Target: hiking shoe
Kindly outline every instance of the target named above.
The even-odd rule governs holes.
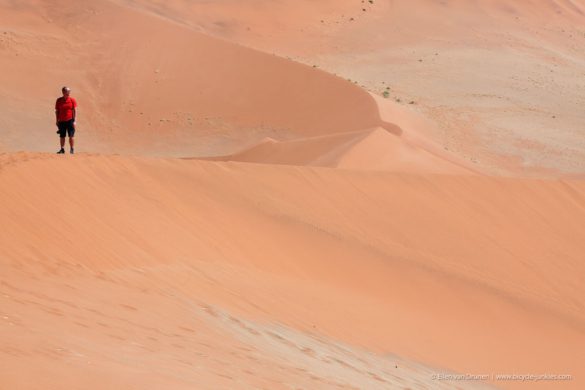
[[[62,148],[56,153],[59,154],[64,154],[65,152],[66,151]]]
[[[70,150],[70,154],[74,154],[74,150],[72,147]]]

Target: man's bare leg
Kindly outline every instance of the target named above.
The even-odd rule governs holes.
[[[72,154],[74,150],[74,137],[69,137],[69,140],[70,150]]]
[[[61,154],[65,153],[64,150],[65,141],[65,137],[60,137],[60,150],[56,153]]]

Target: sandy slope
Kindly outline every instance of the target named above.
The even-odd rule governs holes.
[[[86,149],[164,155],[209,155],[234,151],[243,144],[256,142],[266,136],[288,138],[298,135],[317,135],[386,125],[380,121],[376,104],[366,92],[352,84],[321,71],[280,58],[218,40],[160,18],[106,1],[77,1],[67,5],[68,12],[62,12],[49,3],[31,1],[4,4],[1,19],[4,31],[1,62],[0,89],[3,143],[6,150],[47,150],[54,142],[52,103],[62,84],[70,84],[80,103],[80,128],[86,135]]]
[[[564,173],[582,173],[585,145],[583,141],[585,90],[584,80],[585,56],[585,2],[581,0],[534,0],[515,2],[496,0],[460,1],[406,0],[377,0],[372,3],[349,0],[283,1],[267,6],[263,0],[209,2],[205,1],[156,1],[124,0],[135,8],[147,10],[197,30],[320,67],[354,81],[380,95],[389,87],[389,99],[400,99],[402,105],[414,101],[413,107],[439,123],[438,131],[429,134],[438,142],[470,160],[476,160],[484,168],[496,173],[557,176]]]
[[[216,156],[208,158],[212,160],[249,162],[307,166],[318,166],[362,170],[389,171],[415,173],[476,174],[481,173],[475,160],[468,161],[447,151],[424,134],[434,130],[436,125],[419,114],[372,94],[377,106],[379,116],[385,128],[380,127],[318,136],[297,138],[292,140],[280,141],[267,137],[260,142],[230,155]]]
[[[403,126],[413,114],[396,110],[383,118],[376,98],[346,80],[306,66],[209,37],[177,23],[109,1],[79,2],[69,5],[66,14],[49,5],[32,1],[17,4],[8,3],[3,18],[6,45],[2,48],[5,54],[0,64],[6,71],[1,76],[0,97],[6,122],[0,127],[3,150],[48,150],[55,144],[51,104],[59,84],[70,84],[80,104],[79,129],[83,136],[84,150],[164,156],[208,156],[234,152],[268,137],[280,140],[328,135],[380,127],[406,139],[387,140],[377,151],[385,161],[378,168],[395,168],[391,155],[404,154],[400,161],[417,160],[424,165],[437,165],[439,170],[447,169],[432,156],[425,156],[429,145],[407,138],[429,132],[430,123],[407,127],[408,134],[403,134]],[[413,152],[413,146],[425,150]],[[440,150],[441,158],[449,156]],[[356,161],[346,166],[356,167]]]
[[[296,139],[289,141],[278,141],[268,138],[256,145],[231,155],[211,158],[215,160],[251,162],[289,165],[316,166],[373,171],[391,171],[417,173],[473,174],[472,170],[463,165],[458,165],[432,153],[415,144],[408,143],[403,137],[395,135],[382,128],[375,128],[344,133],[307,138]]]
[[[433,388],[478,388],[479,382],[432,381],[432,375],[441,372],[480,374],[572,374],[573,381],[529,383],[531,388],[581,388],[585,345],[585,264],[585,183],[582,178],[559,180],[496,178],[479,174],[484,169],[516,172],[518,152],[492,150],[516,144],[488,125],[477,139],[478,126],[487,126],[484,115],[514,131],[529,122],[548,150],[527,174],[575,173],[582,162],[580,88],[559,87],[575,81],[582,58],[579,41],[560,39],[579,30],[582,7],[578,1],[529,1],[524,9],[498,0],[385,2],[332,1],[196,1],[90,0],[49,2],[0,0],[0,151],[0,198],[0,387],[32,389],[93,388]],[[35,153],[55,148],[52,103],[61,84],[70,84],[80,103],[79,152],[75,157]],[[370,94],[346,79],[271,54],[277,41],[279,54],[322,60],[331,69],[349,69],[374,91]],[[415,98],[417,104],[404,105],[379,97],[388,79],[380,64],[392,64],[391,97]],[[556,133],[543,120],[553,103],[566,105]],[[523,78],[512,84],[501,70],[514,62],[537,87],[530,89]],[[497,88],[491,97],[504,103],[483,108],[477,88]],[[503,45],[508,54],[498,66],[486,59]],[[462,57],[490,68],[479,79]],[[495,381],[495,387],[522,388],[528,384]],[[540,80],[553,63],[559,66],[544,85]],[[545,42],[547,66],[537,69]],[[454,75],[467,81],[449,90]],[[224,39],[266,50],[257,52]]]
[[[3,228],[0,238],[2,305],[2,356],[5,383],[26,388],[61,388],[71,383],[86,388],[98,378],[138,389],[150,382],[153,388],[184,387],[197,381],[210,387],[248,387],[255,383],[278,389],[283,383],[320,387],[318,380],[369,388],[385,388],[393,381],[420,381],[429,384],[429,373],[448,369],[465,373],[572,373],[576,379],[566,384],[579,389],[585,343],[583,273],[585,189],[582,181],[522,181],[471,176],[445,176],[374,173],[317,168],[175,160],[143,160],[124,157],[78,156],[74,159],[32,154],[10,154],[1,157],[0,188]],[[442,369],[431,369],[397,358],[403,371],[392,370],[394,360],[385,353],[397,354]],[[48,375],[39,383],[30,377]],[[361,352],[357,345],[377,353]],[[511,388],[515,383],[496,383]]]

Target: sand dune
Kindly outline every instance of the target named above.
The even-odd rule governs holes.
[[[416,175],[335,170],[321,168],[79,155],[75,159],[33,154],[3,155],[0,172],[3,231],[0,237],[3,333],[2,365],[12,369],[3,380],[29,388],[58,388],[71,384],[91,387],[92,378],[107,376],[112,383],[138,387],[152,379],[152,388],[189,386],[205,370],[204,383],[247,387],[258,382],[277,389],[285,382],[319,386],[314,380],[333,380],[330,365],[349,363],[363,355],[356,347],[343,347],[344,358],[326,351],[338,340],[376,352],[361,369],[347,369],[351,377],[337,378],[343,385],[366,386],[363,375],[382,379],[370,388],[386,388],[391,381],[428,379],[429,367],[397,372],[390,370],[385,353],[399,354],[410,368],[412,358],[440,370],[476,373],[521,372],[578,373],[585,356],[582,265],[585,187],[581,181],[522,181],[474,176]],[[311,369],[293,356],[268,353],[261,339],[273,338],[280,347],[305,350]],[[27,367],[27,377],[48,374],[44,383],[24,382],[20,367]],[[221,327],[237,327],[247,340]],[[566,385],[578,389],[581,383],[577,378]],[[283,368],[268,374],[264,365]],[[495,384],[513,388],[514,382]]]
[[[471,174],[472,172],[463,166],[459,166],[431,153],[420,147],[407,143],[404,139],[381,128],[377,128],[352,132],[308,138],[303,138],[281,142],[268,138],[256,145],[231,155],[212,158],[216,160],[309,166],[315,166],[362,170],[382,170],[417,173],[430,173]]]
[[[433,123],[418,114],[373,95],[372,96],[378,107],[380,117],[386,128],[376,128],[282,141],[267,137],[260,142],[231,155],[209,157],[208,160],[225,161],[234,161],[290,165],[313,166],[363,170],[377,170],[418,173],[471,174],[479,172],[474,164],[451,154],[422,134],[431,131],[434,127]]]
[[[0,383],[1,389],[123,389],[450,388],[581,388],[585,345],[585,199],[582,92],[584,2],[531,0],[515,4],[498,0],[398,1],[197,1],[89,0],[49,2],[0,0]],[[56,145],[52,104],[62,84],[68,84],[80,103],[77,155],[47,155]],[[496,380],[495,374],[569,374],[573,380],[538,381]],[[487,375],[487,380],[433,380],[437,373]]]
[[[243,144],[258,141],[267,135],[286,138],[334,133],[386,125],[379,118],[377,107],[372,98],[357,86],[324,72],[268,54],[262,53],[210,37],[146,13],[142,13],[103,0],[73,2],[66,14],[47,3],[31,1],[23,2],[36,10],[32,18],[25,5],[6,5],[8,11],[1,17],[10,38],[1,65],[6,70],[0,79],[3,113],[11,119],[3,128],[7,150],[46,150],[54,136],[52,129],[52,102],[61,84],[69,83],[80,102],[80,127],[88,136],[90,150],[155,155],[210,155],[235,151]],[[32,111],[34,116],[28,121],[17,120]],[[71,51],[76,53],[73,61],[68,60]]]
[[[403,0],[366,2],[346,0],[302,1],[281,1],[267,8],[261,0],[209,2],[176,0],[156,3],[140,1],[127,2],[140,9],[144,9],[194,29],[325,69],[366,87],[378,95],[388,90],[389,99],[416,103],[414,107],[439,124],[437,131],[428,134],[432,139],[470,161],[475,159],[481,168],[497,174],[555,177],[582,172],[585,147],[583,132],[585,116],[581,108],[585,102],[582,80],[585,63],[585,41],[583,37],[585,21],[585,2],[581,0],[535,0],[516,2],[501,0],[458,1]]]

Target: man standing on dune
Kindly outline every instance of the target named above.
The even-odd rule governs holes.
[[[58,128],[57,132],[60,137],[60,150],[56,153],[61,154],[65,153],[64,147],[66,134],[69,137],[70,153],[74,154],[74,139],[77,103],[75,99],[70,96],[71,89],[65,86],[62,89],[63,96],[58,98],[55,104],[56,124]]]

